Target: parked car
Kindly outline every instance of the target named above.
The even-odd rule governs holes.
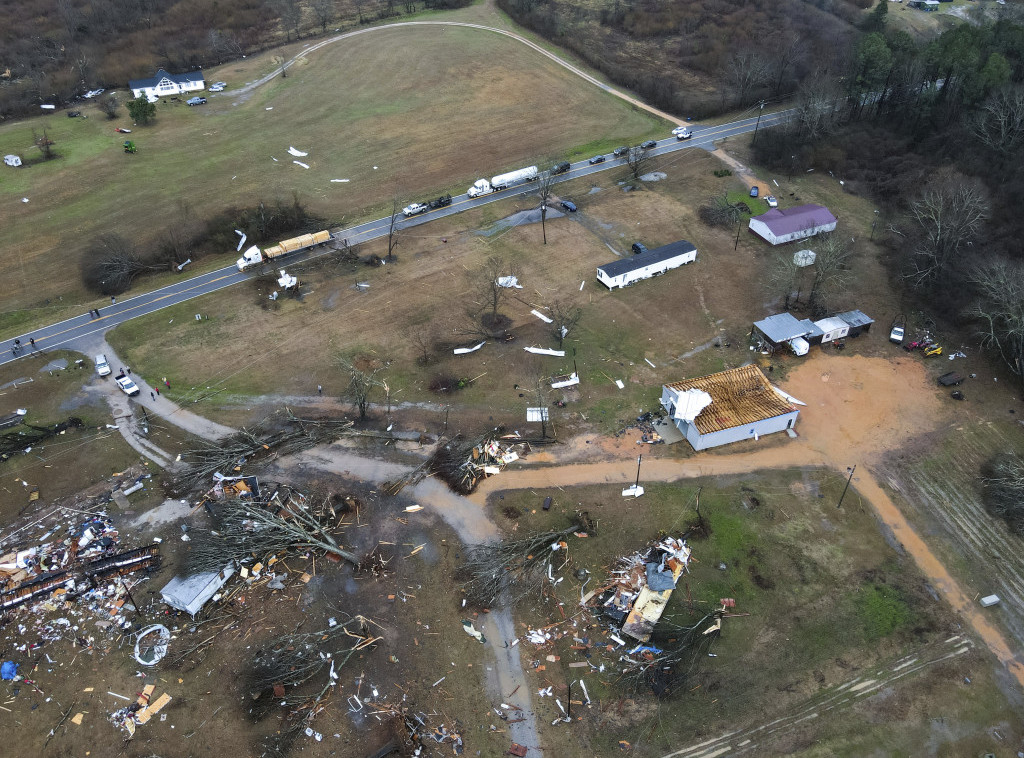
[[[224,87],[216,85],[214,85],[208,88],[208,92],[214,93],[218,92],[223,91]]]
[[[648,250],[644,244],[640,242],[634,242],[631,247],[633,254],[641,254],[647,252]]]
[[[125,375],[120,375],[115,380],[118,387],[127,395],[132,396],[140,394],[140,390],[130,377]]]
[[[222,87],[222,88],[227,86],[227,83],[222,81],[217,81],[219,82],[215,82],[212,86]]]
[[[755,185],[751,189],[749,195],[753,198],[757,198],[759,195],[759,187]]]
[[[772,195],[768,195],[764,199],[769,208],[777,208],[778,204],[776,197]]]
[[[100,376],[106,376],[111,373],[111,369],[104,354],[100,354],[95,357],[96,372]]]
[[[641,148],[646,150],[655,148],[658,143],[654,140],[649,140],[640,144]]]
[[[889,336],[889,340],[897,344],[900,344],[904,341],[905,331],[903,326],[897,325],[892,328]]]
[[[687,140],[692,138],[692,132],[689,128],[684,128],[679,131],[675,133],[677,141]]]
[[[613,157],[623,157],[627,155],[630,149],[626,146],[622,146],[617,148],[613,152]]]
[[[604,155],[597,155],[589,159],[589,164],[594,165],[598,164],[603,163],[606,159]]]
[[[672,130],[672,134],[676,136],[683,132],[689,131],[688,127],[684,125],[679,125]]]
[[[551,170],[552,175],[564,173],[570,170],[571,166],[570,162],[561,162],[554,165]]]
[[[565,210],[569,212],[577,212],[577,207],[572,201],[566,200],[560,201],[560,206]]]
[[[196,106],[204,104],[207,102],[206,98],[198,96],[196,96],[187,100],[186,102],[188,106]]]

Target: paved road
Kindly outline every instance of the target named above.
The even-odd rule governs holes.
[[[232,265],[227,267],[189,278],[157,290],[132,296],[101,308],[99,318],[84,314],[17,336],[22,345],[16,356],[13,352],[15,338],[0,342],[0,365],[4,365],[33,352],[28,340],[34,337],[37,349],[48,350],[63,348],[74,349],[92,342],[100,335],[118,324],[248,280],[257,275],[254,271],[240,272]],[[693,139],[680,141],[672,137],[659,141],[650,152],[656,157],[691,149],[713,149],[714,140],[751,132],[756,128],[756,116],[717,126],[692,125]],[[454,196],[451,206],[398,222],[398,228],[406,229],[519,194],[535,192],[536,183],[528,182],[515,185],[505,190],[473,199],[465,195]],[[353,245],[387,236],[391,218],[387,217],[332,232],[333,241],[346,240]],[[623,167],[626,159],[607,156],[604,163],[590,165],[586,159],[573,164],[570,170],[556,177],[557,183]],[[791,109],[761,116],[760,128],[767,128],[784,122],[793,114]],[[333,244],[321,248],[290,256],[281,265],[287,265],[314,258],[329,252]]]

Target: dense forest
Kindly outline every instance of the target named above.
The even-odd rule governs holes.
[[[321,0],[31,0],[4,0],[0,14],[0,120],[36,112],[40,104],[65,105],[92,88],[125,87],[129,79],[149,77],[161,66],[176,72],[220,64],[275,44],[309,34],[376,21],[427,8],[453,8],[472,4],[470,0]]]
[[[873,0],[603,0],[597,3],[584,3],[579,0],[498,0],[498,5],[520,23],[576,53],[615,82],[635,90],[651,103],[673,113],[704,117],[763,99],[786,96],[808,76],[842,69],[864,10]]]

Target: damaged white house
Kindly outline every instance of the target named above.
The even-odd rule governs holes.
[[[669,417],[695,450],[701,450],[792,429],[799,413],[794,399],[772,386],[758,366],[748,365],[707,376],[664,385],[661,402]]]

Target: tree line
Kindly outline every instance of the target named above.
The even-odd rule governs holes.
[[[202,0],[57,0],[10,0],[4,7],[4,24],[0,24],[0,121],[39,112],[39,104],[65,105],[90,89],[125,87],[130,79],[151,77],[159,66],[178,73],[222,64],[293,38],[363,24],[427,8],[438,9],[468,6],[473,0],[263,0],[219,0],[215,4]]]
[[[738,0],[699,0],[671,3],[654,0],[606,0],[598,4],[573,0],[498,0],[498,5],[518,22],[577,54],[616,83],[634,90],[649,102],[667,111],[694,117],[705,117],[767,98],[778,98],[790,94],[801,81],[838,67],[855,36],[857,26],[871,0]]]

